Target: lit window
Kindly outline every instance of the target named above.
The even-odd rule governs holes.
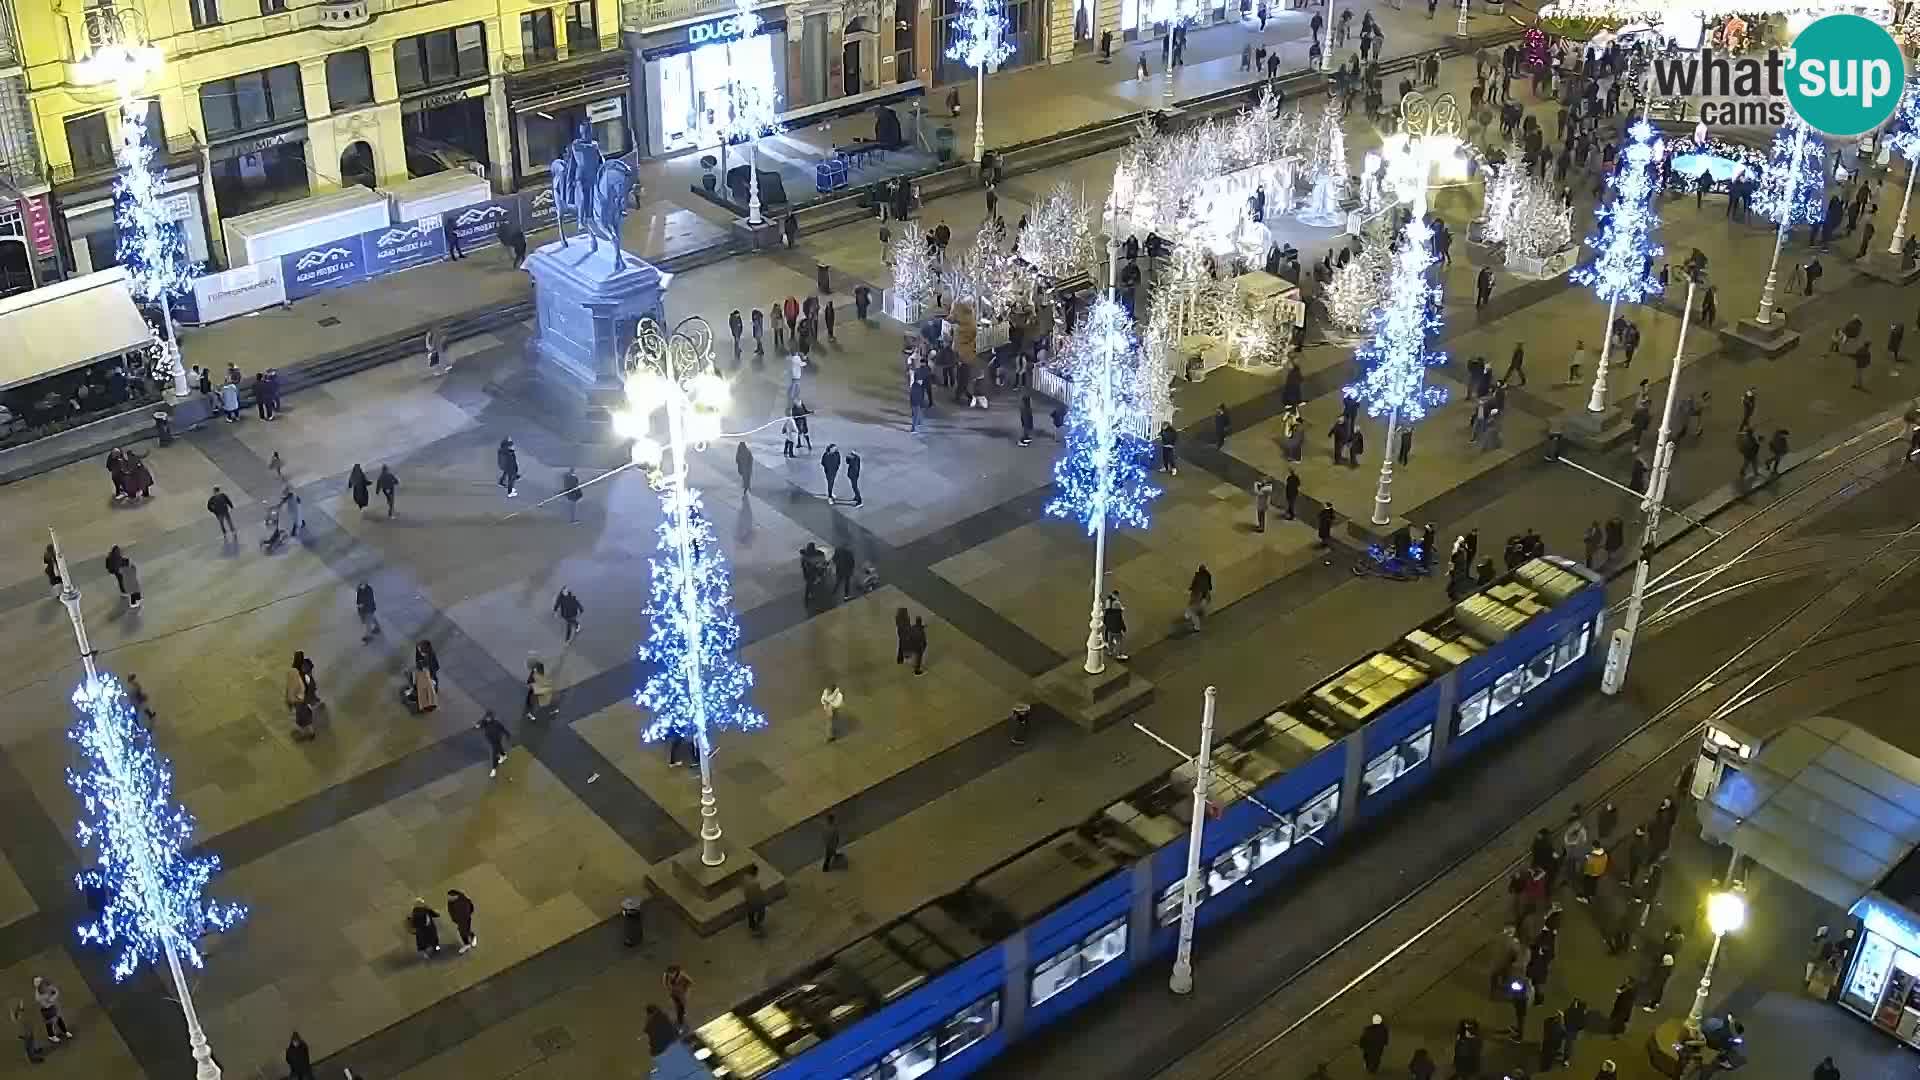
[[[1214,895],[1220,895],[1242,880],[1250,869],[1250,845],[1244,844],[1225,851],[1213,861],[1208,874],[1209,891]]]
[[[1496,715],[1518,700],[1522,692],[1522,673],[1519,669],[1502,674],[1493,688],[1490,710],[1490,715]]]
[[[1295,816],[1296,826],[1296,839],[1304,839],[1313,835],[1330,823],[1337,812],[1339,803],[1339,786],[1335,785],[1328,788],[1300,808]]]
[[[1160,926],[1172,926],[1179,921],[1182,904],[1182,892],[1185,880],[1184,876],[1175,881],[1164,890],[1156,905],[1156,918]],[[1207,890],[1201,889],[1196,908],[1207,899]]]
[[[935,1037],[931,1034],[927,1034],[887,1054],[880,1063],[880,1075],[894,1078],[894,1080],[913,1080],[933,1070],[937,1062]]]
[[[946,1062],[991,1034],[997,1029],[1000,1011],[1000,1002],[997,994],[989,994],[955,1013],[942,1027],[939,1036],[939,1059]]]
[[[1125,953],[1127,938],[1127,927],[1124,916],[1101,927],[1084,939],[1081,950],[1082,963],[1081,970],[1082,977],[1102,967]]]
[[[1291,847],[1292,833],[1292,822],[1284,818],[1257,834],[1251,842],[1252,850],[1251,866],[1257,869],[1287,851]]]
[[[1080,978],[1080,946],[1076,943],[1045,961],[1036,968],[1032,978],[1030,1004],[1038,1006],[1073,985]]]
[[[1469,697],[1459,708],[1456,735],[1463,735],[1473,730],[1486,721],[1489,715],[1489,705],[1491,694],[1490,689],[1484,689]]]
[[[1591,623],[1583,623],[1577,630],[1559,643],[1555,663],[1555,672],[1562,670],[1587,655],[1591,633]]]
[[[1371,795],[1385,788],[1406,773],[1424,763],[1430,754],[1432,739],[1432,728],[1429,724],[1369,761],[1363,773],[1363,786],[1366,794]]]
[[[1529,691],[1546,682],[1553,672],[1553,664],[1554,648],[1548,647],[1531,659],[1523,670],[1524,675],[1522,693]]]

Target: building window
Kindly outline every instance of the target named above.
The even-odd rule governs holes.
[[[198,90],[207,137],[211,139],[305,118],[306,114],[299,65],[289,64],[246,75],[203,83]]]
[[[328,55],[326,59],[326,74],[330,107],[334,112],[371,103],[374,99],[370,69],[370,58],[367,49],[354,49]]]
[[[220,21],[218,10],[218,0],[188,0],[192,25],[198,30],[218,25]]]
[[[534,11],[520,15],[520,27],[524,60],[528,63],[551,62],[557,55],[552,14],[547,8]]]
[[[1038,0],[1011,0],[1005,5],[1007,42],[1012,46],[1013,52],[998,70],[1003,70],[1031,65],[1043,59],[1040,24],[1044,11]],[[946,53],[954,38],[955,28],[960,22],[962,7],[960,0],[939,0],[933,9],[936,16],[934,27],[935,73],[936,81],[943,84],[974,79],[973,69],[961,62],[947,57]]]
[[[283,13],[287,11],[287,0],[260,0],[261,15],[269,15]]]
[[[115,166],[114,144],[105,113],[92,113],[82,116],[70,117],[65,120],[66,137],[70,158],[76,175],[111,169]]]
[[[599,50],[599,43],[596,15],[593,0],[577,0],[567,6],[566,36],[570,52],[587,52]]]
[[[896,0],[894,11],[895,32],[894,36],[895,62],[892,74],[896,82],[918,78],[914,49],[917,14],[916,0]]]
[[[403,39],[394,44],[395,71],[399,89],[404,92],[447,83],[482,77],[487,73],[484,30],[480,22]]]

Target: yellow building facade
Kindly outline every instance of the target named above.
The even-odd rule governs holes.
[[[552,116],[533,118],[534,130],[514,121],[509,82],[562,70],[588,86],[598,77],[613,97],[625,93],[625,61],[619,46],[618,0],[269,0],[126,0],[112,7],[72,0],[31,0],[15,8],[31,112],[75,270],[84,272],[112,261],[111,186],[120,110],[119,88],[90,82],[89,58],[119,41],[151,45],[165,59],[135,92],[148,104],[150,139],[164,141],[168,200],[196,258],[220,265],[220,219],[355,184],[378,187],[452,167],[487,175],[499,192],[535,171],[516,166],[516,134],[540,144]]]

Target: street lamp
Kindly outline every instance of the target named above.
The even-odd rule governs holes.
[[[1774,314],[1779,261],[1789,233],[1795,223],[1812,223],[1822,211],[1824,144],[1817,140],[1810,128],[1789,110],[1788,123],[1776,132],[1769,160],[1764,169],[1756,203],[1763,215],[1777,222],[1776,239],[1755,322],[1762,326],[1770,326]]]
[[[729,392],[714,363],[713,333],[704,319],[692,316],[665,333],[650,319],[642,321],[627,355],[625,390],[628,407],[612,414],[614,433],[632,441],[633,464],[647,470],[663,504],[664,519],[658,529],[657,554],[650,564],[649,636],[639,653],[653,668],[635,699],[651,716],[642,736],[649,741],[692,739],[698,753],[700,773],[701,861],[711,867],[725,862],[711,767],[714,729],[754,730],[765,726],[765,717],[745,703],[753,673],[735,657],[741,635],[731,609],[730,578],[712,528],[689,481],[689,450],[718,439]],[[651,436],[653,413],[665,411],[668,440],[664,445]]]
[[[749,142],[749,186],[748,223],[755,226],[763,223],[757,168],[757,147],[760,137],[777,133],[780,129],[777,113],[778,97],[760,80],[769,77],[764,66],[734,61],[732,53],[735,44],[750,43],[759,32],[762,22],[753,5],[753,0],[737,0],[733,16],[735,39],[726,46],[730,71],[734,73],[727,85],[727,113],[722,133],[723,147],[742,140]]]
[[[1713,975],[1725,935],[1743,928],[1746,920],[1747,908],[1744,894],[1737,889],[1717,892],[1709,896],[1707,904],[1707,915],[1709,926],[1714,935],[1710,954],[1698,985],[1693,1003],[1685,1022],[1689,1034],[1698,1038]]]
[[[1455,35],[1463,38],[1469,36],[1468,19],[1468,0],[1459,0]]]
[[[89,716],[77,725],[72,736],[91,760],[86,771],[69,771],[69,780],[87,811],[79,833],[83,843],[95,849],[109,897],[107,906],[80,930],[83,941],[122,947],[113,969],[116,980],[130,977],[144,961],[164,958],[186,1025],[197,1080],[221,1080],[221,1069],[215,1061],[192,999],[182,961],[202,965],[192,936],[206,929],[225,930],[237,925],[247,912],[238,905],[207,902],[201,892],[219,866],[216,858],[188,855],[194,819],[171,798],[171,767],[155,750],[115,678],[98,671],[80,607],[81,595],[73,581],[56,534],[48,532],[62,588],[59,597],[69,616],[86,676],[73,701]]]
[[[1014,47],[1007,39],[1007,18],[1003,0],[960,0],[959,7],[951,22],[953,37],[946,54],[948,58],[971,66],[976,71],[975,141],[973,159],[976,165],[983,160],[985,148],[984,121],[984,77],[988,70],[994,70],[1014,53]]]
[[[1176,994],[1189,994],[1194,986],[1191,954],[1195,917],[1204,882],[1201,866],[1203,835],[1208,806],[1211,748],[1217,697],[1217,688],[1210,685],[1205,688],[1202,725],[1195,766],[1186,869],[1183,888],[1176,957],[1169,980],[1169,989]]]
[[[1887,250],[1889,255],[1900,257],[1906,236],[1910,201],[1914,186],[1915,173],[1920,170],[1920,76],[1909,78],[1904,95],[1896,112],[1892,131],[1885,136],[1889,142],[1891,151],[1906,159],[1908,166],[1908,175],[1891,242]]]
[[[1608,656],[1603,671],[1602,687],[1604,694],[1617,694],[1623,685],[1649,582],[1651,555],[1658,543],[1661,516],[1675,448],[1672,437],[1672,419],[1695,292],[1705,276],[1708,259],[1696,248],[1686,262],[1687,292],[1656,444],[1654,459],[1642,505],[1645,513],[1642,540],[1625,617],[1610,639]]]

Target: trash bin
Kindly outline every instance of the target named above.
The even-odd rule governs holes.
[[[170,446],[173,440],[170,411],[163,409],[158,409],[152,415],[156,436],[161,446]]]
[[[823,261],[816,261],[816,282],[818,294],[826,295],[832,292],[829,279],[830,269],[828,264]]]
[[[1026,703],[1017,703],[1013,706],[1011,715],[1012,729],[1010,735],[1010,742],[1016,746],[1022,746],[1026,744],[1030,728],[1031,716],[1031,706]]]
[[[633,897],[626,897],[621,904],[621,912],[624,944],[628,947],[636,947],[644,943],[644,932],[642,904],[640,899]]]

